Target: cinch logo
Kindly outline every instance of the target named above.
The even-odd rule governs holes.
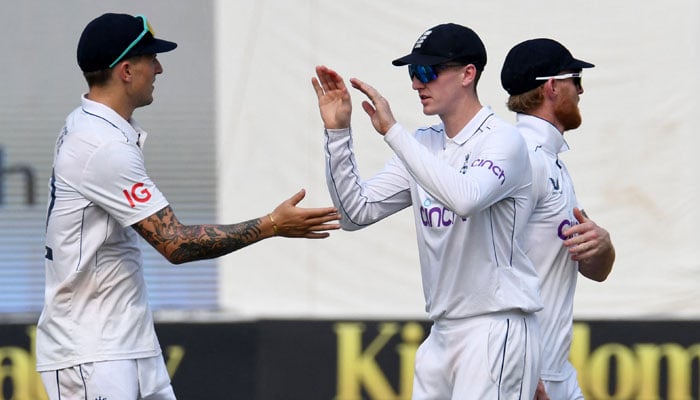
[[[485,167],[491,171],[501,181],[501,185],[505,183],[505,174],[502,168],[497,165],[492,161],[487,159],[484,160],[480,159],[476,159],[471,165],[471,167]]]
[[[569,238],[563,234],[563,231],[568,228],[577,224],[578,224],[578,221],[571,221],[567,219],[565,219],[559,224],[558,228],[557,233],[560,239],[565,240]]]
[[[148,189],[145,188],[141,189],[145,184],[140,182],[133,185],[130,192],[124,188],[123,192],[130,206],[133,208],[135,207],[135,202],[141,203],[145,203],[151,199],[151,194]]]
[[[431,207],[432,201],[431,199],[426,199],[421,206],[420,211],[421,221],[424,227],[447,227],[455,223],[455,222],[458,217],[454,212],[440,205]],[[467,218],[461,218],[464,222]]]

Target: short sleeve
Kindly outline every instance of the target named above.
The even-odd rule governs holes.
[[[128,226],[142,220],[168,205],[167,200],[147,174],[141,149],[137,145],[116,141],[105,144],[98,149],[86,163],[80,190],[84,196],[96,205],[102,208],[123,226]]]

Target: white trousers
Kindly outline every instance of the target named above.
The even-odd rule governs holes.
[[[43,384],[50,400],[93,400],[97,399],[142,400],[176,400],[162,355],[156,357],[141,359],[107,361],[87,363],[55,371],[44,371],[40,373]]]
[[[429,335],[417,350],[412,400],[533,400],[540,372],[540,338],[539,327],[535,315],[516,312],[506,312],[457,320],[440,320],[434,322]]]

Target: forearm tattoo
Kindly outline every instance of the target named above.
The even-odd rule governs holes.
[[[166,207],[134,226],[138,233],[172,262],[176,264],[192,261],[219,257],[242,248],[259,240],[261,233],[261,219],[255,219],[233,225],[182,225],[177,219],[170,207]]]

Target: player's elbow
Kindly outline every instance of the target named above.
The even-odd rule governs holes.
[[[178,265],[183,264],[189,261],[191,261],[187,259],[177,255],[177,252],[173,251],[169,251],[163,250],[162,251],[159,249],[160,254],[169,262],[174,265]]]
[[[187,260],[185,260],[174,258],[170,257],[172,258],[167,258],[167,259],[171,264],[175,265],[179,265],[183,264],[187,262]]]
[[[340,224],[342,230],[345,231],[356,231],[362,229],[364,226],[348,221],[344,219],[341,219]]]

